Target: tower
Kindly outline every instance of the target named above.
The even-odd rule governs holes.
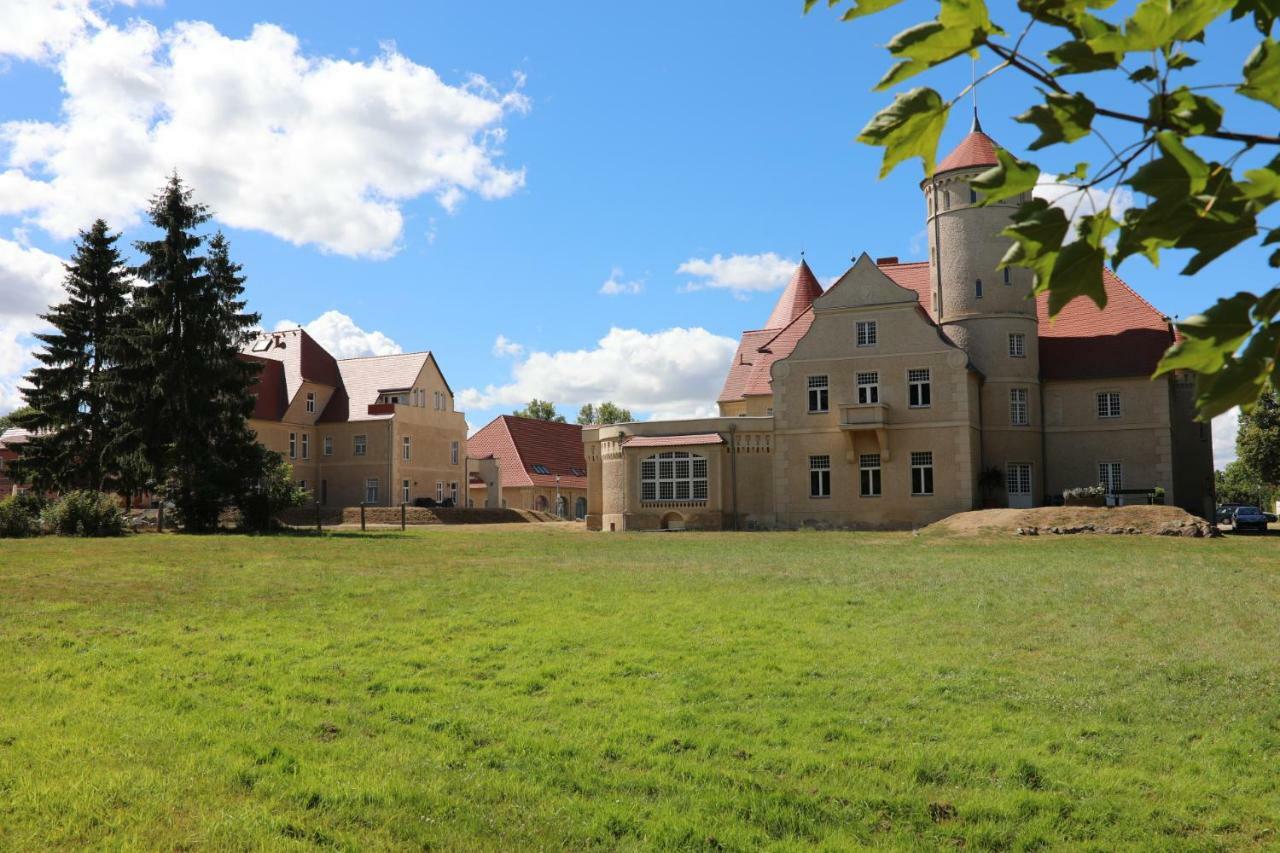
[[[983,376],[982,401],[982,469],[999,468],[1005,477],[1010,506],[1040,504],[1043,494],[1043,444],[1036,302],[1031,296],[1034,275],[1027,269],[997,269],[1011,241],[1000,235],[1018,206],[1028,199],[1026,194],[984,207],[978,205],[979,193],[971,184],[973,178],[997,164],[996,143],[982,131],[975,108],[972,130],[937,167],[933,175],[922,183],[926,199],[930,271],[931,313],[949,339],[968,353],[971,362]]]

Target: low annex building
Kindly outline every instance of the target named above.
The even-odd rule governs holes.
[[[11,427],[0,433],[0,499],[16,494],[24,489],[22,485],[11,478],[9,474],[9,465],[20,456],[22,447],[28,441],[30,434],[27,430],[17,427]]]
[[[581,426],[502,414],[470,437],[468,445],[472,465],[481,469],[471,476],[472,505],[489,507],[488,490],[491,485],[484,462],[496,459],[496,475],[499,481],[501,507],[527,509],[554,513],[563,518],[583,519],[587,515],[587,476]]]
[[[970,180],[996,163],[996,145],[975,122],[973,130],[922,185],[929,245],[928,260],[908,263],[863,255],[825,292],[803,260],[762,328],[744,332],[718,400],[720,417],[588,427],[583,430],[588,472],[588,527],[606,530],[799,526],[815,524],[861,528],[907,528],[982,506],[1030,507],[1052,503],[1067,488],[1101,484],[1114,494],[1162,489],[1167,502],[1207,518],[1213,510],[1213,462],[1209,424],[1194,421],[1194,379],[1180,374],[1150,379],[1165,349],[1177,338],[1172,323],[1109,270],[1104,272],[1107,309],[1077,298],[1050,323],[1046,298],[1033,298],[1030,270],[997,268],[1010,243],[999,234],[1027,195],[981,208]]]
[[[464,414],[454,410],[454,395],[431,352],[336,359],[301,328],[260,334],[243,349],[242,357],[259,362],[263,368],[253,388],[256,403],[249,424],[262,444],[290,461],[295,477],[321,505],[352,506],[362,503],[390,506],[423,498],[458,500],[465,474],[466,426]]]

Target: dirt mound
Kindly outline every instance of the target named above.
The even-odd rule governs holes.
[[[999,534],[1036,535],[1090,534],[1169,535],[1200,537],[1215,535],[1217,531],[1210,523],[1177,507],[1144,505],[1109,508],[1081,507],[1048,507],[1029,509],[996,509],[965,512],[947,517],[926,528],[926,532],[960,535]]]

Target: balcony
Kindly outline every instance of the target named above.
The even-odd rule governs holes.
[[[841,428],[848,430],[882,429],[888,420],[888,406],[883,403],[844,405],[840,407],[841,416],[840,421]]]

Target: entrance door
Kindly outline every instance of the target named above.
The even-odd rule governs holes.
[[[1007,475],[1006,480],[1008,499],[1008,507],[1013,508],[1032,508],[1033,502],[1031,479],[1031,463],[1009,463],[1007,467]]]

